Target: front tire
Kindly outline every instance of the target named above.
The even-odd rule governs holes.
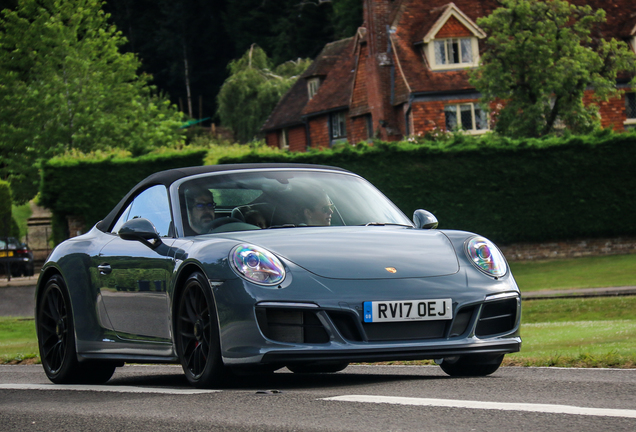
[[[440,365],[441,369],[447,374],[454,377],[466,377],[471,376],[476,377],[487,376],[497,371],[503,361],[504,355],[494,357],[476,356],[464,356],[451,360],[444,359]]]
[[[179,297],[176,313],[176,350],[187,379],[195,388],[208,388],[217,386],[221,383],[224,373],[224,368],[220,352],[220,343],[216,310],[210,288],[203,274],[195,272],[187,280]]]
[[[117,366],[113,363],[93,361],[79,362],[77,358],[73,317],[68,292],[62,277],[54,274],[46,283],[42,294],[39,299],[37,309],[37,325],[36,329],[41,360],[45,372],[50,381],[57,384],[101,384],[107,382],[112,376]]]

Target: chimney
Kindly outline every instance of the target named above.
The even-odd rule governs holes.
[[[391,106],[391,71],[394,66],[392,59],[392,51],[389,41],[389,17],[393,4],[393,0],[364,0],[364,24],[367,29],[368,59],[366,63],[367,67],[366,75],[367,79],[368,102],[372,116],[374,135],[379,131],[379,138],[387,141],[399,138],[394,136],[390,138],[389,130],[398,130],[394,111]]]

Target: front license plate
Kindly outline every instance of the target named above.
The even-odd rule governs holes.
[[[419,321],[428,320],[443,320],[452,319],[452,299],[419,300],[399,301],[382,301],[364,302],[364,322],[370,323],[383,322],[408,321],[415,320]]]
[[[13,255],[13,251],[0,251],[0,257],[12,257]]]

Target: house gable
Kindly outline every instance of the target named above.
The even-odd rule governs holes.
[[[449,3],[441,8],[441,14],[422,39],[423,47],[423,52],[429,66],[433,70],[448,70],[479,66],[479,39],[484,39],[487,34],[479,27],[453,3]]]

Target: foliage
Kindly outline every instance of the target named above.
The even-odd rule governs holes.
[[[228,0],[159,0],[149,1],[107,0],[104,6],[105,10],[113,15],[111,19],[127,38],[127,43],[120,48],[126,51],[139,54],[143,61],[141,68],[144,72],[152,74],[155,85],[168,94],[172,103],[180,106],[181,110],[192,117],[200,119],[212,116],[215,111],[215,98],[219,88],[227,76],[225,65],[235,56],[232,44],[227,42],[232,39],[223,26],[223,14],[226,8]],[[186,61],[188,74],[186,75]]]
[[[79,156],[74,154],[51,159],[42,165],[42,184],[40,194],[40,204],[50,209],[53,214],[54,242],[58,243],[67,238],[66,217],[72,215],[83,219],[87,227],[91,227],[106,216],[134,185],[149,175],[163,170],[188,166],[201,166],[208,150],[199,148],[189,148],[187,149],[160,149],[142,156],[134,157],[116,152],[110,154],[102,152]]]
[[[636,235],[633,215],[636,211],[636,178],[632,174],[636,156],[636,133],[615,133],[605,130],[589,135],[517,140],[495,135],[479,138],[458,134],[451,140],[423,144],[374,142],[372,146],[361,143],[332,150],[260,155],[256,151],[237,158],[222,158],[219,163],[262,162],[288,162],[321,164],[341,167],[360,174],[378,187],[408,216],[420,207],[433,212],[440,221],[440,228],[457,229],[480,233],[501,244],[526,241],[531,242],[592,237]]]
[[[481,58],[482,66],[471,74],[471,82],[483,95],[482,103],[488,105],[500,102],[495,110],[496,131],[512,137],[539,137],[550,133],[562,125],[577,133],[587,133],[599,126],[598,106],[584,103],[583,96],[586,89],[593,88],[595,101],[604,101],[619,94],[615,84],[619,72],[636,74],[636,56],[626,43],[613,39],[608,41],[598,36],[598,30],[605,21],[605,12],[601,9],[593,11],[590,6],[576,6],[564,0],[502,0],[503,7],[496,9],[490,16],[479,19],[477,23],[490,35],[486,42],[486,50]]]
[[[240,59],[231,62],[228,66],[230,76],[223,85],[218,96],[218,115],[222,125],[233,130],[236,138],[243,143],[254,140],[258,135],[261,127],[281,97],[294,83],[298,77],[310,64],[309,60],[297,60],[284,63],[272,69],[272,62],[258,45],[253,45]]]
[[[0,180],[0,237],[15,236],[15,237],[19,236],[19,229],[15,220],[12,215],[12,202],[10,186],[7,182]]]
[[[29,202],[18,206],[12,205],[12,213],[15,220],[18,226],[19,230],[19,238],[23,240],[27,233],[27,223],[32,214],[32,211],[30,207]]]
[[[227,5],[224,22],[227,33],[231,35],[236,53],[241,53],[249,49],[252,44],[257,43],[267,52],[271,54],[274,64],[280,64],[291,59],[309,57],[314,57],[318,54],[325,44],[334,40],[334,32],[331,24],[332,8],[332,2],[326,2],[318,0],[231,0]],[[347,0],[335,0],[340,3],[347,2]]]
[[[140,61],[133,54],[122,54],[117,50],[125,41],[114,26],[107,24],[108,16],[100,10],[101,0],[20,0],[16,9],[3,11],[4,18],[0,22],[0,153],[4,162],[0,169],[0,177],[11,180],[15,201],[23,204],[37,193],[37,159],[47,159],[71,149],[87,152],[98,149],[117,147],[129,149],[135,154],[143,154],[152,148],[178,141],[181,116],[165,99],[154,95],[147,75],[137,75]]]

